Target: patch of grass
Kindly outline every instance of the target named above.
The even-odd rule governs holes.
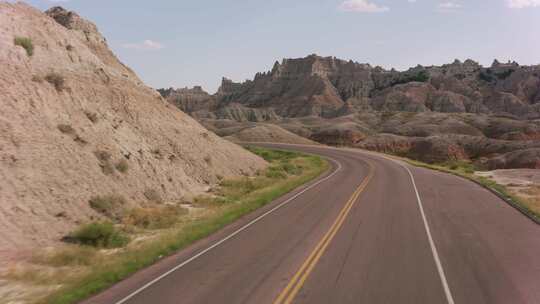
[[[157,206],[159,207],[140,208],[136,208],[129,211],[122,221],[126,224],[145,229],[163,229],[171,227],[178,222],[180,216],[187,214],[187,210],[177,206]]]
[[[258,154],[273,159],[271,165],[276,165],[287,157],[291,163],[302,167],[302,173],[298,175],[289,175],[285,178],[267,178],[263,171],[259,176],[252,178],[247,177],[235,180],[224,180],[221,185],[216,197],[200,197],[214,210],[205,216],[181,225],[179,229],[173,229],[159,237],[132,250],[128,249],[108,258],[106,262],[93,266],[91,273],[77,280],[65,285],[55,293],[43,301],[43,303],[54,304],[63,304],[74,303],[108,287],[138,270],[154,263],[164,256],[169,255],[188,245],[213,233],[246,214],[255,210],[317,177],[329,168],[328,163],[318,157],[295,153],[255,148],[251,148]]]
[[[126,159],[120,159],[115,165],[115,167],[119,172],[123,173],[127,173],[127,172],[129,169],[129,165]]]
[[[44,79],[55,87],[56,91],[61,92],[65,89],[65,80],[63,76],[57,73],[53,72],[52,72],[48,74],[47,74]]]
[[[125,246],[129,241],[128,237],[116,229],[111,222],[91,222],[93,223],[86,224],[77,229],[70,235],[70,239],[76,243],[83,245],[96,247],[99,248],[116,248]]]
[[[127,201],[123,196],[119,195],[107,195],[103,196],[97,196],[90,199],[89,202],[90,207],[96,211],[112,219],[120,219],[123,214],[125,206],[127,205]]]
[[[279,150],[273,150],[256,147],[252,146],[250,146],[246,149],[253,153],[263,158],[264,159],[269,162],[280,161],[284,161],[299,157],[298,156],[298,153],[293,152],[289,151]]]
[[[31,38],[27,37],[21,37],[19,36],[14,38],[14,43],[16,46],[20,46],[24,48],[25,49],[27,54],[29,57],[33,56],[34,52],[34,47]]]

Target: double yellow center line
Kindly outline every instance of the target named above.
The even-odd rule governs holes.
[[[372,178],[374,174],[374,168],[372,164],[368,162],[369,168],[369,172],[367,176],[358,187],[347,202],[330,228],[293,277],[289,283],[274,302],[274,304],[290,304],[302,287],[312,271],[339,230],[353,206]]]

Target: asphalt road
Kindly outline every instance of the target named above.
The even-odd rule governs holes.
[[[367,152],[318,147],[271,145],[277,147],[319,154],[332,160],[333,169],[320,179],[293,192],[188,248],[134,275],[104,292],[84,302],[93,304],[192,303],[388,303],[434,304],[439,303],[503,304],[540,303],[540,227],[488,191],[475,184],[451,175],[408,166]]]

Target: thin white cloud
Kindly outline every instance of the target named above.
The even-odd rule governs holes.
[[[415,3],[418,1],[416,0],[408,0],[409,3]]]
[[[452,2],[444,2],[439,5],[440,8],[445,9],[458,9],[462,7],[462,5]]]
[[[444,2],[439,4],[438,9],[439,12],[447,12],[445,13],[451,12],[455,12],[463,7],[461,4],[453,2]]]
[[[385,6],[380,6],[368,0],[347,0],[342,3],[339,7],[340,10],[347,12],[375,13],[384,12],[389,11],[389,8]]]
[[[510,8],[514,8],[518,9],[532,7],[540,7],[540,0],[507,0],[507,3]]]
[[[130,49],[145,50],[157,50],[162,49],[165,47],[163,45],[157,42],[150,40],[144,40],[143,42],[139,43],[127,43],[122,45],[122,47]]]

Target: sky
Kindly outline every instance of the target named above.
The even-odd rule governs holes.
[[[490,65],[495,58],[501,61],[514,60],[521,64],[540,64],[540,0],[293,0],[113,0],[30,0],[26,2],[43,10],[55,5],[60,5],[94,22],[120,60],[135,70],[146,83],[155,88],[201,86],[211,93],[216,92],[223,76],[240,82],[254,77],[255,73],[270,70],[276,60],[304,57],[310,54],[329,56],[401,70],[418,65],[437,65],[470,58],[484,65]]]

